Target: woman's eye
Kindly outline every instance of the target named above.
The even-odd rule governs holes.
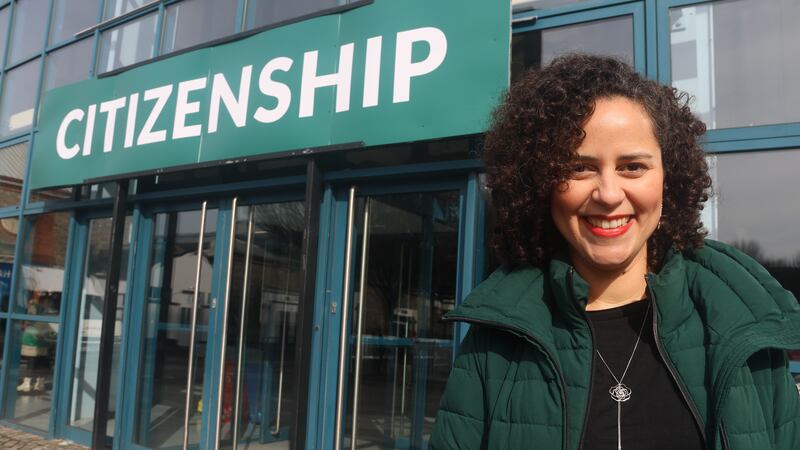
[[[644,172],[646,168],[643,164],[637,163],[628,163],[630,164],[625,164],[620,167],[620,171],[627,173],[632,173],[636,174]]]

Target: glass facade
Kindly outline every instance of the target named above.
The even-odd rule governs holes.
[[[190,445],[212,445],[216,437],[225,448],[269,449],[285,448],[303,424],[294,423],[302,390],[296,380],[312,344],[302,341],[303,235],[305,204],[287,188],[246,191],[251,197],[236,210],[227,322],[222,316],[230,211],[217,190],[226,183],[303,173],[253,162],[244,175],[235,168],[172,173],[133,180],[130,194],[146,196],[129,205],[115,331],[108,435],[123,440],[119,448],[179,448],[185,432]],[[109,253],[113,183],[30,191],[24,182],[43,97],[48,91],[235,34],[291,20],[352,2],[344,0],[167,0],[0,0],[0,327],[0,365],[6,373],[0,420],[86,443],[94,417],[94,392],[99,371],[99,329]],[[721,0],[670,7],[645,20],[645,1],[512,0],[516,19],[535,9],[536,21],[520,21],[512,27],[512,79],[570,50],[613,55],[693,96],[692,108],[711,130],[706,141],[716,192],[703,217],[712,237],[740,247],[761,262],[785,287],[800,296],[800,249],[793,222],[800,212],[795,193],[800,189],[792,170],[800,164],[800,58],[794,48],[800,40],[800,3],[793,0]],[[364,278],[364,303],[351,312],[366,315],[360,337],[352,322],[346,327],[348,354],[344,438],[372,448],[425,448],[433,415],[460,333],[437,319],[467,293],[459,285],[469,272],[466,261],[474,256],[476,268],[492,265],[482,250],[460,240],[472,220],[481,236],[486,227],[483,209],[469,210],[459,187],[408,193],[432,179],[420,175],[401,181],[400,193],[358,194],[357,217],[369,198],[374,216],[367,228],[356,224],[355,286]],[[457,152],[448,150],[451,140],[353,152],[326,160],[336,171],[477,158],[481,147],[463,138]],[[338,350],[337,284],[332,282],[318,293],[317,316],[330,317],[311,332],[319,349],[312,396],[326,398],[334,372],[322,361],[335,360]],[[338,277],[344,247],[336,211],[322,217],[320,233],[338,238],[319,250],[326,280]],[[189,340],[197,256],[201,261],[196,337]],[[199,256],[199,202],[211,197]],[[308,430],[307,449],[331,427],[320,412],[320,430]],[[186,391],[190,349],[194,350],[192,390]],[[361,244],[367,236],[367,269],[361,273]],[[355,375],[356,350],[360,347],[360,376]],[[797,351],[792,369],[800,374],[800,355]],[[222,419],[219,428],[212,422],[217,411]]]
[[[19,279],[16,295],[16,307],[18,312],[30,315],[58,316],[60,311],[63,287],[70,213],[50,213],[28,218],[29,225],[25,227],[21,271],[18,275]]]
[[[634,60],[633,16],[622,16],[612,18],[515,34],[512,39],[512,79],[516,79],[523,73],[524,69],[546,65],[559,55],[572,52],[579,52],[608,55],[618,57],[632,65]]]
[[[800,40],[800,29],[796,25],[800,18],[800,4],[793,0],[775,0],[767,7],[759,0],[729,0],[670,9],[670,29],[671,77],[673,86],[694,96],[693,111],[705,121],[709,129],[716,129],[800,122],[800,111],[796,106],[800,100],[800,87],[796,81],[800,76],[800,57],[794,47]],[[742,33],[744,27],[757,33]]]
[[[0,149],[0,208],[19,205],[20,201],[22,189],[22,182],[24,177],[25,165],[27,154],[27,143],[20,143]]]
[[[213,0],[185,0],[167,7],[161,48],[163,53],[168,53],[213,40],[233,33],[236,25],[236,10],[227,3]]]

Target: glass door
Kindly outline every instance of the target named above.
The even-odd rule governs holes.
[[[350,188],[348,200],[342,307],[339,355],[334,445],[335,449],[425,449],[451,365],[454,345],[454,325],[440,322],[442,315],[454,308],[458,291],[459,245],[461,222],[461,192],[457,190],[357,196],[356,188]]]
[[[304,202],[299,202],[244,205],[237,208],[229,307],[224,368],[225,374],[221,389],[221,413],[218,423],[220,447],[228,449],[288,449],[294,419],[296,390],[306,386],[297,386],[295,352],[297,315],[300,308],[300,297],[303,280],[302,251],[304,224]]]
[[[134,444],[152,449],[196,447],[202,441],[201,432],[208,420],[207,408],[208,404],[210,366],[207,353],[211,336],[209,329],[217,297],[215,276],[219,270],[215,265],[218,253],[217,230],[219,212],[217,208],[207,208],[204,203],[202,208],[145,214],[141,234],[147,242],[139,263],[143,281],[138,297],[143,303],[141,313],[139,349],[135,356],[137,369],[135,402],[131,437]]]

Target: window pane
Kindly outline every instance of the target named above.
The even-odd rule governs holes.
[[[72,378],[69,425],[92,432],[96,383],[98,373],[100,336],[103,314],[104,298],[110,254],[110,241],[112,226],[112,218],[93,219],[89,224],[89,236],[83,269],[78,325],[78,332]],[[121,341],[122,317],[124,302],[131,222],[129,215],[126,219],[123,246],[116,319],[113,360],[111,378],[117,380],[118,359]],[[113,435],[114,425],[115,395],[111,395],[107,433]]]
[[[27,142],[14,145],[0,149],[0,207],[4,207],[18,205],[20,201],[22,184],[25,171],[25,166],[27,154]]]
[[[304,0],[286,1],[264,0],[250,0],[247,2],[246,25],[246,29],[251,29],[275,23],[337,6],[341,3],[347,3],[336,0]]]
[[[47,431],[49,426],[53,385],[54,361],[59,327],[57,323],[49,323],[25,321],[13,322],[12,332],[15,349],[11,354],[16,356],[17,362],[10,364],[9,379],[6,395],[8,405],[12,406],[14,410],[6,412],[6,417],[17,423],[42,431]]]
[[[15,7],[13,22],[14,20],[11,42],[11,47],[9,57],[9,63],[17,62],[40,53],[44,47],[48,9],[49,5],[49,0],[19,0]]]
[[[32,61],[6,73],[3,83],[2,96],[0,100],[0,135],[5,136],[24,131],[30,128],[33,122],[34,104],[40,69],[40,58]]]
[[[581,52],[619,57],[630,64],[634,64],[633,29],[633,19],[631,15],[534,31],[512,35],[512,80],[518,79],[528,68],[546,65],[559,55],[571,52]]]
[[[800,200],[797,194],[800,190],[800,181],[795,173],[800,164],[800,150],[783,151],[762,151],[716,155],[716,182],[714,188],[717,197],[711,200],[716,202],[716,238],[742,249],[767,267],[785,287],[800,297],[800,229],[795,225],[800,214]]]
[[[153,57],[153,52],[156,30],[156,21],[157,15],[153,13],[142,18],[103,32],[100,41],[100,52],[98,66],[98,73],[106,72],[139,62]]]
[[[88,38],[48,54],[45,61],[45,91],[86,79],[89,77],[92,61],[92,38]]]
[[[62,295],[65,259],[70,213],[50,213],[35,217],[25,231],[24,239],[21,271],[16,299],[17,311],[25,314],[58,316]]]
[[[76,33],[96,24],[98,13],[98,0],[55,0],[53,14],[51,25],[49,43],[55,43],[72,39]]]
[[[41,202],[71,200],[73,193],[73,188],[69,187],[63,188],[41,190],[30,192],[29,199],[29,203]]]
[[[0,52],[4,51],[5,47],[8,27],[10,7],[6,7],[0,10]]]
[[[148,3],[152,0],[107,0],[104,12],[104,19],[112,18],[124,14],[140,7],[146,3]]]
[[[172,449],[179,445],[185,429],[183,419],[186,413],[186,388],[191,340],[191,317],[200,231],[200,210],[156,214],[150,250],[150,267],[142,332],[144,337],[139,357],[138,388],[134,418],[134,443],[152,449]],[[215,258],[215,234],[218,210],[210,208],[207,212],[203,241],[197,315],[193,377],[193,387],[190,394],[188,435],[190,446],[197,447],[204,426],[202,420],[209,404],[205,381],[205,354],[209,336],[208,330],[212,299],[212,276]],[[169,420],[177,416],[177,421]]]
[[[795,48],[800,40],[800,2],[793,0],[777,0],[769,2],[750,0],[734,0],[670,9],[671,75],[673,86],[694,96],[693,111],[712,129],[796,122],[800,122],[800,85],[796,82],[800,77],[800,55]]]
[[[10,298],[12,274],[16,235],[17,234],[19,221],[16,217],[9,217],[5,218],[0,218],[0,310],[5,311]]]
[[[214,0],[187,0],[167,7],[162,48],[162,53],[167,53],[219,38],[234,33],[236,20],[235,16],[236,10],[236,2],[222,2]]]

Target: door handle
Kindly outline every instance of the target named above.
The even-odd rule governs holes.
[[[235,397],[232,421],[233,427],[232,446],[232,450],[238,450],[239,425],[239,421],[242,381],[242,370],[244,350],[244,343],[246,319],[245,318],[248,295],[248,291],[251,257],[251,248],[253,232],[254,212],[254,206],[250,206],[249,209],[244,273],[240,314],[238,344],[237,366]]]
[[[347,215],[346,242],[344,268],[343,290],[341,302],[341,313],[338,365],[337,391],[336,402],[334,437],[334,450],[341,450],[343,435],[343,431],[342,427],[343,423],[344,409],[345,372],[346,362],[348,333],[346,328],[349,316],[349,295],[351,279],[352,253],[352,247],[354,231],[353,227],[355,211],[355,201],[356,187],[352,186],[349,191]]]
[[[193,387],[194,354],[196,333],[197,311],[199,297],[200,281],[203,253],[206,211],[207,213],[207,201],[202,202],[200,228],[197,251],[197,259],[194,290],[192,299],[191,327],[190,331],[188,372],[187,376],[185,406],[183,438],[182,445],[182,450],[188,450],[189,430],[189,423],[191,407],[191,398]]]

